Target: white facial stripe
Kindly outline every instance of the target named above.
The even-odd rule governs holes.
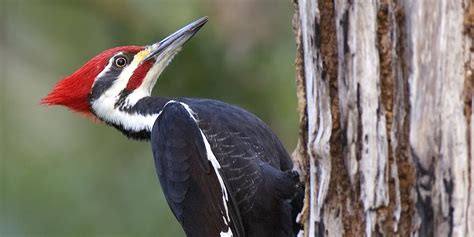
[[[145,49],[136,54],[133,59],[128,66],[125,67],[121,73],[118,78],[113,84],[110,89],[107,90],[108,96],[113,98],[117,97],[118,100],[118,96],[121,91],[126,88],[126,84],[127,85],[129,80],[142,61],[142,60],[145,56],[149,54],[149,50]],[[114,105],[116,101],[117,100],[115,100],[112,105]]]
[[[139,89],[143,89],[144,90],[150,95],[153,88],[156,83],[158,77],[164,69],[165,68],[161,67],[160,63],[155,63],[149,70],[144,79],[142,84],[139,87]]]
[[[109,106],[109,104],[101,101],[103,99],[102,97],[97,100],[93,102],[92,107],[98,117],[110,123],[122,126],[125,130],[130,131],[138,132],[143,131],[151,131],[158,114],[142,115],[137,113],[131,114],[114,108]]]
[[[98,117],[107,122],[123,126],[124,129],[138,132],[144,130],[150,131],[157,116],[158,115],[148,115],[146,116],[138,114],[130,114],[115,108],[115,104],[119,98],[120,93],[126,86],[133,73],[140,64],[145,56],[149,54],[149,50],[143,50],[136,54],[128,66],[125,67],[117,79],[113,82],[112,86],[105,91],[100,97],[92,102],[92,108]],[[109,60],[109,63],[97,78],[102,74],[107,72],[113,64],[114,57],[124,53],[119,52]]]

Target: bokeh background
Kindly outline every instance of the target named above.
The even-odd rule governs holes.
[[[205,15],[209,16],[209,22],[185,47],[161,76],[154,91],[154,95],[166,95],[214,98],[238,105],[256,114],[269,124],[282,140],[288,151],[293,151],[297,136],[297,119],[293,61],[295,53],[295,45],[291,27],[292,5],[289,0],[203,0],[199,1],[169,0],[96,0],[80,1],[0,0],[0,237],[23,236],[185,236],[169,210],[156,177],[149,144],[129,140],[110,127],[91,122],[62,108],[38,106],[38,102],[52,87],[56,81],[73,72],[94,55],[108,48],[121,45],[145,45],[161,39],[193,20]]]

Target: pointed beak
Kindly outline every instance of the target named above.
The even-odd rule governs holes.
[[[151,52],[143,59],[143,63],[144,62],[152,58],[155,58],[157,62],[169,55],[173,55],[190,39],[201,29],[203,25],[207,23],[209,17],[205,16],[187,25],[182,28],[159,42],[152,45],[148,46]]]

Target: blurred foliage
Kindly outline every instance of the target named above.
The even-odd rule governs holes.
[[[167,95],[214,98],[238,105],[256,114],[268,123],[291,151],[296,143],[297,131],[297,120],[293,62],[295,46],[291,28],[292,5],[290,1],[276,0],[209,0],[195,1],[173,0],[96,0],[80,1],[0,0],[0,156],[0,236],[184,236],[183,232],[169,210],[156,177],[148,143],[130,141],[113,129],[87,120],[62,108],[39,107],[38,102],[58,80],[74,71],[91,57],[108,48],[127,44],[145,45],[161,39],[178,28],[203,15],[209,16],[209,22],[184,48],[160,78],[154,91],[155,95]]]

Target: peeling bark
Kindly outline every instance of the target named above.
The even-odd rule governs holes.
[[[321,209],[323,206],[329,186],[331,167],[329,155],[329,142],[332,125],[330,106],[329,87],[328,82],[323,71],[322,61],[320,49],[320,16],[319,11],[304,11],[304,9],[318,9],[318,4],[317,0],[301,0],[298,5],[300,14],[299,18],[301,22],[301,46],[303,51],[302,58],[304,65],[305,91],[306,97],[306,113],[308,121],[307,126],[308,131],[307,136],[307,151],[306,155],[309,159],[309,171],[308,175],[309,179],[309,212],[308,223],[304,223],[307,227],[309,236],[315,236],[319,229],[315,223],[321,223]]]
[[[473,90],[473,48],[472,44],[474,15],[473,5],[468,0],[413,1],[405,0],[354,1],[338,0],[294,0],[295,12],[293,23],[297,44],[297,82],[300,118],[300,140],[294,153],[295,161],[307,185],[305,207],[299,219],[305,228],[304,236],[474,236],[474,178],[472,106]]]

